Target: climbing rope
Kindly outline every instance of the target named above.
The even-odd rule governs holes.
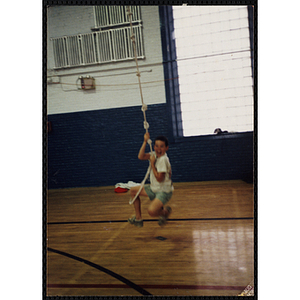
[[[141,78],[141,73],[140,73],[138,64],[137,55],[136,44],[135,39],[135,35],[133,31],[132,21],[132,17],[133,13],[130,11],[130,7],[128,5],[127,8],[127,14],[129,19],[131,31],[131,38],[133,46],[135,62],[136,64],[138,81],[142,105],[141,111],[142,110],[144,118],[144,128],[148,134],[149,124],[147,121],[146,116],[147,105],[144,103],[142,91],[141,81],[140,76]],[[149,161],[149,166],[143,181],[142,182],[140,188],[137,193],[133,199],[130,199],[129,204],[133,204],[136,199],[139,195],[150,173],[151,167],[151,165]],[[153,153],[152,147],[152,143],[151,139],[148,139],[147,143],[149,144],[151,153]]]

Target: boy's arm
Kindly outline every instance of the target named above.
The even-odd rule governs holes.
[[[149,138],[149,134],[146,133],[144,136],[144,141],[141,147],[139,152],[138,157],[141,160],[149,160],[150,156],[150,154],[149,153],[145,153],[146,145],[147,147],[147,142]]]
[[[153,154],[150,158],[151,168],[152,166],[153,173],[157,181],[160,182],[164,181],[165,177],[165,172],[158,172],[155,166],[155,163],[156,159],[154,155]]]

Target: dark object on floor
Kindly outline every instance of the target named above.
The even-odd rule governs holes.
[[[161,236],[157,236],[156,239],[163,241],[167,239],[166,238]]]

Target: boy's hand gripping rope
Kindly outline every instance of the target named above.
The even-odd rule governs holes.
[[[130,11],[130,7],[128,5],[127,8],[127,14],[129,19],[131,31],[131,38],[133,46],[135,61],[137,69],[137,74],[141,99],[142,104],[142,108],[141,109],[143,113],[144,117],[144,127],[146,131],[146,133],[148,133],[149,123],[147,122],[146,115],[147,105],[144,103],[143,98],[141,83],[140,77],[141,75],[139,69],[137,58],[136,44],[135,41],[135,34],[133,33],[132,18],[133,13]],[[140,188],[137,193],[133,199],[130,199],[129,204],[133,204],[136,199],[139,195],[150,173],[151,167],[151,165],[149,161],[149,166],[143,181],[142,182]],[[150,138],[147,142],[149,144],[151,153],[153,153],[152,146],[152,142]]]

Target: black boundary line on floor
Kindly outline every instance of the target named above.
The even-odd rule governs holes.
[[[251,217],[245,217],[241,218],[198,218],[178,219],[169,219],[167,220],[171,222],[174,221],[221,221],[226,220],[224,221],[231,220],[252,220],[255,218]],[[62,222],[49,222],[46,224],[51,225],[59,225],[78,224],[87,224],[96,223],[94,224],[100,223],[98,224],[105,223],[125,223],[129,221],[125,220],[115,220],[111,221],[107,220],[109,221],[82,221]],[[157,222],[157,220],[153,219],[151,220],[142,220],[145,222]]]
[[[84,259],[79,257],[62,251],[47,247],[47,250],[53,252],[84,263],[105,273],[124,283],[138,292],[143,295],[151,296],[153,294],[151,294],[147,291],[146,290],[127,279],[122,276],[115,273],[101,266]]]

